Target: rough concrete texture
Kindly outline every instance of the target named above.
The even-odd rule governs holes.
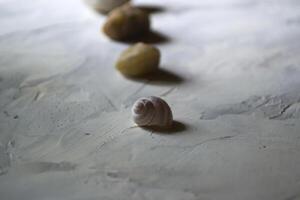
[[[120,52],[129,46],[125,43],[118,43],[110,40],[99,31],[106,17],[91,10],[81,0],[28,0],[24,1],[0,0],[0,200],[82,200],[273,200],[300,200],[300,16],[300,0],[270,0],[266,1],[252,0],[164,0],[136,0],[136,4],[146,6],[152,13],[153,34],[145,39],[161,49],[162,59],[160,75],[142,80],[128,80],[115,70],[114,64]],[[134,127],[130,117],[131,104],[138,98],[151,95],[160,96],[168,102],[173,110],[176,125],[170,133],[160,132]]]

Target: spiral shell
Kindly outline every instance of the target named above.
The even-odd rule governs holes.
[[[158,97],[152,96],[148,97],[146,97],[138,99],[134,104],[132,108],[132,113],[133,119],[136,124],[140,126],[152,126],[165,127],[169,127],[172,125],[173,119],[172,112],[168,104],[162,99]]]

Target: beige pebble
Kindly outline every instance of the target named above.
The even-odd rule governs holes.
[[[150,45],[149,45],[142,43],[138,43],[134,45],[125,50],[120,56],[118,60],[117,59],[116,67],[120,72],[126,76],[142,76],[146,74],[154,72],[158,69],[159,65],[160,57],[160,53],[158,49]]]
[[[115,8],[120,6],[130,1],[131,0],[84,0],[85,2],[96,10],[100,12],[105,14],[109,12]]]
[[[150,28],[150,20],[148,14],[144,11],[136,7],[134,7],[129,4],[126,4],[113,10],[109,13],[107,20],[105,23],[103,27],[103,31],[106,35],[112,39],[117,40],[128,40],[136,38],[148,33]]]

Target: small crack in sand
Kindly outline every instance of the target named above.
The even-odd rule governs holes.
[[[154,150],[160,148],[175,148],[188,149],[192,149],[209,142],[221,140],[222,142],[222,140],[226,140],[231,139],[241,134],[237,134],[235,135],[223,136],[207,139],[201,142],[195,144],[189,145],[182,145],[184,146],[178,145],[161,145],[152,147],[151,150]]]

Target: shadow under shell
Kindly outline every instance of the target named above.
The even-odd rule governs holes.
[[[169,127],[150,126],[142,126],[141,128],[148,131],[155,133],[166,134],[173,134],[182,132],[188,129],[187,125],[181,122],[174,120],[171,126]]]

